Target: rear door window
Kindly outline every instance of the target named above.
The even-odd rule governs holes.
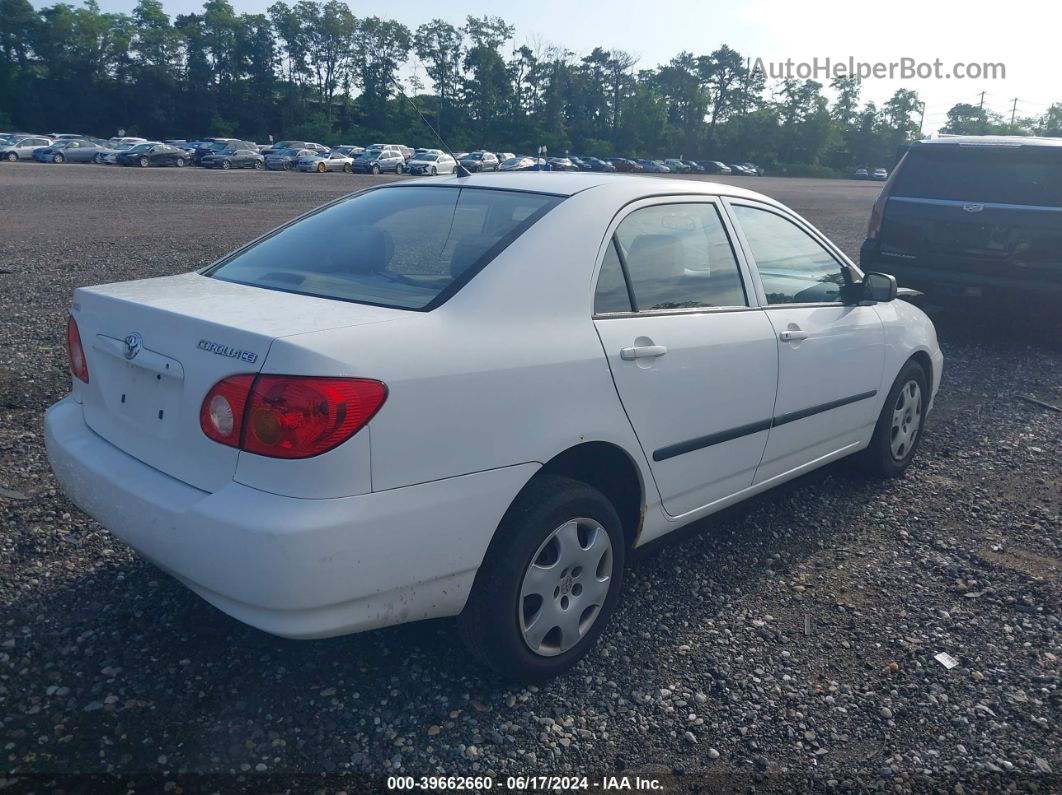
[[[970,202],[1062,207],[1062,147],[991,147],[983,145],[967,146],[947,144],[931,144],[912,148],[897,174],[892,196]]]
[[[330,298],[406,309],[430,309],[448,298],[514,240],[563,199],[554,195],[487,189],[438,187],[397,187],[372,190],[341,200],[281,229],[205,271],[206,275],[232,282]]]

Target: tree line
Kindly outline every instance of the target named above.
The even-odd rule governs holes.
[[[770,86],[739,52],[725,45],[706,55],[681,52],[665,64],[643,69],[631,52],[598,48],[582,57],[561,46],[539,42],[515,44],[515,28],[497,16],[467,17],[461,26],[436,18],[414,29],[378,16],[358,17],[340,0],[277,0],[265,14],[237,13],[227,0],[206,0],[201,12],[169,16],[159,0],[140,0],[131,14],[102,12],[95,0],[78,7],[62,2],[36,10],[27,0],[0,0],[0,129],[140,135],[148,138],[218,135],[265,141],[269,135],[334,143],[407,142],[430,145],[433,136],[397,88],[400,83],[451,147],[530,152],[545,144],[551,152],[754,161],[792,174],[845,170],[858,165],[890,167],[905,144],[919,133],[923,106],[916,92],[902,88],[881,105],[862,103],[856,78],[834,79],[832,103],[814,80],[784,80]],[[1041,117],[1008,122],[972,105],[955,105],[944,131],[1062,135],[1062,102]]]

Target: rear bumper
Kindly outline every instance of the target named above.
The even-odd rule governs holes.
[[[234,482],[212,494],[194,488],[136,460],[94,433],[84,422],[81,405],[68,398],[49,408],[45,420],[45,440],[51,465],[65,492],[78,506],[145,557],[172,574],[213,605],[237,619],[271,633],[294,638],[323,637],[460,613],[493,533],[508,506],[538,465],[526,464],[360,496],[335,499],[296,499],[260,491]]]
[[[996,290],[1038,298],[1062,298],[1062,271],[1056,279],[1037,278],[1036,274],[1009,275],[1005,273],[986,274],[973,272],[959,268],[905,261],[882,256],[877,240],[865,240],[860,250],[860,265],[862,270],[883,272],[895,276],[899,286],[916,288],[925,292],[931,297],[953,295],[976,295],[985,290],[991,291]]]

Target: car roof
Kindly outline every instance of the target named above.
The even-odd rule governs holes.
[[[390,183],[383,187],[390,189],[429,184],[449,185],[544,193],[565,196],[570,196],[592,189],[603,189],[623,196],[630,201],[652,196],[697,194],[709,196],[727,196],[752,199],[778,206],[776,201],[753,191],[727,184],[703,180],[678,180],[670,178],[588,172],[507,172],[476,174],[466,177],[442,177],[428,181],[406,181]]]
[[[987,135],[942,135],[932,138],[915,141],[912,146],[944,146],[948,145],[973,146],[1014,146],[1057,147],[1062,146],[1062,138],[1053,137]]]

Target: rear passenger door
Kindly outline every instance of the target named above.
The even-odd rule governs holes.
[[[749,487],[766,445],[777,381],[777,348],[772,324],[751,298],[747,273],[739,263],[719,203],[701,198],[657,199],[632,205],[613,223],[596,284],[594,321],[620,398],[652,470],[667,514],[679,516]]]
[[[755,482],[762,482],[869,439],[882,399],[878,394],[884,367],[884,327],[874,307],[841,303],[841,287],[855,279],[845,258],[801,219],[777,207],[730,198],[729,205],[749,261],[757,276],[757,289],[776,338],[778,366],[778,392],[772,419],[772,429]]]

